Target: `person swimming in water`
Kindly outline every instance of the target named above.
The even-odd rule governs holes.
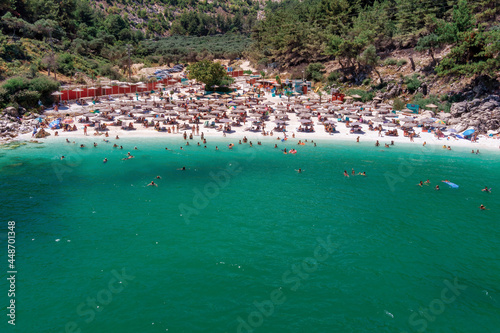
[[[420,181],[418,185],[417,183],[417,186],[421,186],[422,188],[423,184],[423,181]]]
[[[147,186],[157,186],[155,187],[159,186],[155,183],[153,182],[155,181],[151,181]]]
[[[484,192],[489,193],[492,191],[489,189],[488,188],[486,185],[484,189],[481,190]]]
[[[156,179],[161,179],[161,176],[158,175],[157,177],[156,175]]]
[[[130,152],[128,152],[127,155],[127,157],[126,157],[121,160],[125,160],[134,158],[133,154],[132,156]]]
[[[298,170],[294,170],[297,171],[298,173],[302,173],[303,170],[300,168]]]
[[[109,160],[107,158],[104,158],[103,163],[105,163]]]
[[[487,210],[485,206],[482,204],[481,204],[479,208],[481,209],[479,210]]]
[[[436,185],[435,190],[439,191],[440,189],[439,185]]]
[[[184,171],[186,171],[186,167],[184,165],[182,168],[178,168],[177,170]]]
[[[425,184],[430,184],[430,180],[428,178],[425,182]]]
[[[349,175],[345,169],[344,171],[344,175],[345,177],[349,177]]]

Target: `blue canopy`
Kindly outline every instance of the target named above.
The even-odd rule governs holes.
[[[468,136],[473,134],[475,131],[474,129],[471,129],[467,130],[462,133],[464,136]]]

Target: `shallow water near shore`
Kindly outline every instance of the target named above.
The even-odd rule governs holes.
[[[477,156],[465,148],[449,151],[436,147],[398,145],[388,148],[345,142],[296,145],[296,140],[284,143],[274,140],[263,141],[263,146],[238,145],[229,151],[226,142],[210,139],[206,149],[196,146],[196,139],[181,151],[182,140],[124,139],[99,142],[95,149],[90,138],[82,150],[77,145],[58,142],[25,145],[0,151],[0,242],[5,244],[8,220],[16,220],[16,332],[260,332],[496,332],[500,324],[499,265],[500,241],[499,223],[500,163],[497,152],[485,151]],[[6,278],[0,282],[3,304],[8,304]],[[344,177],[342,172],[353,168],[368,175]],[[461,186],[455,190],[440,181],[447,179]],[[298,149],[297,154],[282,154],[284,147]],[[7,267],[6,249],[2,245],[1,259]],[[4,307],[1,332],[8,326]],[[492,193],[480,192],[484,186],[492,187]],[[428,178],[431,185],[415,186]],[[129,151],[135,158],[122,161]],[[153,180],[159,187],[146,186]],[[123,150],[111,147],[115,141]],[[478,210],[481,203],[490,210]]]

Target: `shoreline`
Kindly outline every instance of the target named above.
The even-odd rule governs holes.
[[[59,132],[58,137],[54,136],[54,130],[48,130],[51,135],[45,138],[39,139],[32,138],[30,133],[19,135],[10,142],[24,141],[53,142],[59,140],[62,142],[66,139],[74,141],[78,140],[82,140],[99,143],[105,139],[111,142],[120,141],[115,139],[117,134],[120,139],[135,140],[148,139],[168,142],[171,141],[189,141],[191,145],[198,142],[202,143],[201,134],[203,132],[205,138],[235,144],[245,136],[256,145],[258,141],[267,142],[278,142],[278,137],[283,140],[284,136],[280,133],[273,133],[273,137],[269,135],[265,136],[258,132],[240,131],[238,128],[234,133],[229,133],[224,137],[222,133],[212,129],[200,128],[200,135],[193,135],[193,139],[183,140],[183,132],[174,134],[161,132],[157,132],[152,129],[139,128],[133,131],[124,131],[116,127],[110,127],[108,138],[104,134],[98,135],[85,135],[80,132]],[[378,137],[378,132],[374,131],[363,134],[348,134],[348,128],[342,129],[340,125],[339,131],[331,135],[325,132],[321,133],[321,130],[310,133],[287,132],[288,141],[296,143],[299,140],[303,141],[333,144],[338,143],[342,144],[349,143],[356,144],[356,138],[360,136],[360,143],[370,143],[374,144],[378,140],[382,149],[385,143],[390,144],[392,140],[396,144],[403,144],[406,146],[422,147],[424,142],[430,146],[438,147],[449,146],[452,148],[465,148],[477,150],[500,151],[500,140],[498,139],[480,137],[477,142],[472,142],[462,139],[437,139],[433,134],[427,133],[419,133],[420,137],[414,138],[414,142],[410,142],[409,138],[400,136],[396,137],[390,136],[386,136]],[[189,137],[190,131],[186,131]],[[292,133],[296,135],[294,139]]]
[[[494,142],[472,142],[464,140],[448,140],[444,139],[438,140],[431,137],[415,138],[415,142],[410,142],[408,138],[384,136],[384,137],[361,136],[359,143],[355,142],[357,135],[337,133],[333,135],[315,135],[315,133],[297,134],[294,139],[289,135],[287,140],[282,142],[283,136],[270,136],[264,136],[259,133],[235,133],[229,134],[225,137],[220,133],[207,132],[203,134],[207,140],[207,146],[215,142],[219,144],[228,144],[232,143],[236,145],[246,136],[248,141],[252,141],[254,148],[259,141],[265,146],[277,144],[279,148],[284,148],[285,144],[290,149],[297,146],[299,140],[306,143],[306,146],[313,146],[313,142],[324,147],[325,145],[355,148],[358,143],[361,147],[371,146],[375,149],[384,149],[386,143],[391,147],[401,147],[419,149],[425,149],[422,142],[426,141],[429,151],[437,151],[446,150],[443,146],[451,146],[452,150],[471,154],[470,150],[493,153],[499,153],[500,149],[496,145],[495,139],[488,139]],[[110,131],[109,138],[103,135],[95,136],[91,135],[85,136],[79,133],[67,132],[56,137],[52,135],[42,139],[31,138],[31,134],[22,134],[9,143],[14,144],[22,142],[34,142],[52,144],[59,143],[64,144],[66,139],[73,141],[78,144],[83,143],[89,147],[94,142],[100,145],[104,144],[103,140],[108,140],[108,144],[131,143],[135,145],[142,143],[164,143],[168,146],[173,144],[185,146],[186,141],[191,146],[204,145],[200,135],[194,135],[192,139],[184,140],[182,134],[173,134],[159,133],[148,130],[147,133],[133,133],[136,135],[128,135],[122,131]],[[380,146],[374,146],[378,139]],[[114,137],[119,134],[119,140]],[[394,146],[391,146],[391,141],[394,141]],[[497,144],[500,145],[500,139]]]

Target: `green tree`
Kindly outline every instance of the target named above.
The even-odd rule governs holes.
[[[206,85],[205,89],[208,90],[215,85],[220,85],[227,76],[226,70],[221,64],[217,62],[213,62],[206,60],[201,61],[193,64],[188,67],[189,73],[189,79],[194,79],[205,84]]]
[[[380,58],[377,54],[376,49],[374,45],[369,45],[363,52],[360,56],[358,60],[363,64],[372,68],[376,73],[379,77],[381,84],[383,81],[381,74],[377,69],[377,67],[380,62]]]
[[[433,33],[431,34],[420,38],[415,48],[416,51],[420,52],[429,51],[427,52],[431,55],[434,65],[436,62],[436,60],[434,56],[434,50],[438,47],[439,47],[441,43],[440,42],[439,36]]]
[[[312,80],[316,82],[322,81],[325,68],[324,64],[318,63],[312,63],[307,66],[306,71],[307,78],[308,80]]]

